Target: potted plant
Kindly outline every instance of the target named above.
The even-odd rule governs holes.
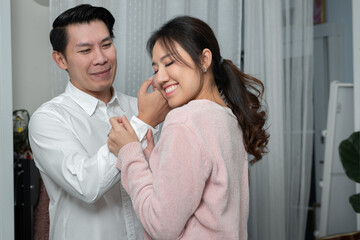
[[[339,152],[340,158],[346,174],[350,179],[360,184],[360,131],[352,133],[350,137],[342,141],[339,146]],[[360,213],[360,193],[353,195],[349,197],[349,201],[356,213]]]

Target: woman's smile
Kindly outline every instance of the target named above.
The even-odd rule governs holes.
[[[174,84],[166,87],[164,87],[165,94],[166,92],[166,97],[173,93],[177,88],[178,86],[178,84]]]

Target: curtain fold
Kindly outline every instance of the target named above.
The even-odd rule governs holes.
[[[117,49],[118,65],[116,78],[113,86],[118,90],[132,96],[136,96],[138,89],[143,81],[152,75],[151,61],[149,56],[146,51],[146,43],[151,33],[172,17],[187,14],[202,19],[210,25],[214,31],[218,39],[223,57],[231,60],[240,67],[241,40],[242,1],[236,0],[221,1],[213,0],[102,0],[93,1],[77,0],[70,0],[66,1],[50,0],[50,25],[58,15],[67,9],[82,3],[89,3],[93,5],[106,7],[115,17],[114,33],[115,37],[114,42]],[[65,71],[58,68],[54,62],[51,65],[52,96],[56,96],[64,91],[66,85],[69,79]]]
[[[268,123],[270,132],[269,153],[262,161],[251,167],[250,171],[251,175],[250,198],[251,202],[249,228],[250,239],[272,239],[277,240],[288,239],[303,240],[305,235],[311,175],[313,136],[313,94],[312,90],[313,76],[313,38],[312,15],[313,2],[309,0],[275,0],[270,2],[265,0],[244,0],[244,63],[245,72],[258,78],[265,83],[265,97],[269,112],[269,119]]]

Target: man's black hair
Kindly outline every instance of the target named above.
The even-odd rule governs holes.
[[[115,20],[112,14],[106,9],[102,7],[96,7],[89,4],[82,4],[75,7],[69,9],[64,12],[57,17],[54,21],[52,26],[53,28],[50,33],[50,41],[52,45],[54,51],[57,51],[65,55],[65,51],[68,41],[68,35],[66,29],[70,24],[89,23],[92,21],[99,20],[104,22],[109,32],[111,38],[114,38],[113,27]]]

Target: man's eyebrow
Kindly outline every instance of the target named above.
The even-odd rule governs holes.
[[[74,46],[76,47],[88,47],[94,45],[89,43],[88,43],[84,42],[86,43],[79,43]]]
[[[109,36],[105,38],[100,42],[102,43],[113,39]]]
[[[76,47],[88,47],[93,46],[93,44],[84,42],[85,43],[79,43],[74,46]],[[100,43],[103,43],[112,39],[109,35],[108,37],[107,37],[103,39],[102,39]]]
[[[171,54],[169,53],[167,54],[162,57],[161,57],[160,61],[162,61],[166,58],[171,56]],[[156,65],[156,63],[154,62],[152,62],[152,66]]]

